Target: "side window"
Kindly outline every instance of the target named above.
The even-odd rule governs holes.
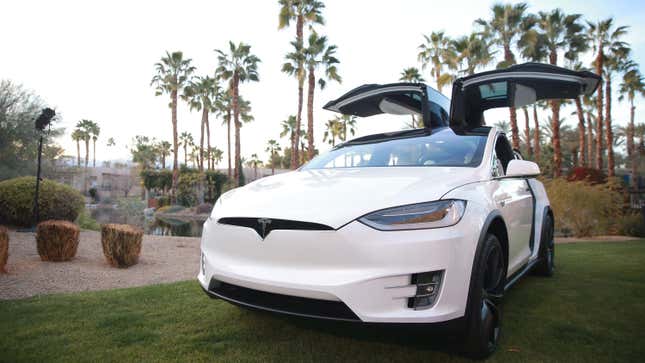
[[[501,176],[505,175],[508,165],[511,160],[516,159],[516,156],[504,134],[499,134],[496,141],[495,148],[495,154],[493,164],[493,176]]]

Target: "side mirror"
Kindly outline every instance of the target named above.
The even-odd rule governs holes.
[[[514,159],[509,162],[506,173],[505,177],[532,177],[536,176],[540,174],[540,170],[538,165],[534,162],[525,160],[520,160]]]

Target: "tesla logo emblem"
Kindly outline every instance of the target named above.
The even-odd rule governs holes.
[[[262,239],[265,239],[269,232],[268,227],[272,222],[271,219],[265,218],[260,218],[257,220],[260,226],[260,235]]]

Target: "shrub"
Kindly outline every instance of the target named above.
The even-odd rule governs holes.
[[[42,261],[67,261],[74,257],[77,251],[79,240],[79,227],[68,221],[51,220],[42,222],[37,225],[36,233],[37,249]]]
[[[95,188],[93,187],[89,189],[88,192],[89,195],[95,203],[98,202],[99,202],[99,197],[98,190]]]
[[[169,196],[160,196],[156,198],[157,200],[157,205],[158,207],[162,207],[167,206],[171,204],[171,201]]]
[[[196,213],[201,214],[208,214],[212,211],[213,205],[209,203],[202,203],[196,207]]]
[[[614,227],[620,215],[623,204],[622,194],[616,188],[615,183],[610,183],[593,185],[588,182],[582,181],[569,182],[561,178],[545,181],[545,185],[551,205],[555,215],[556,229],[570,229],[577,238],[597,234],[606,234]]]
[[[33,207],[35,188],[35,177],[21,177],[0,182],[0,223],[18,226],[31,226],[35,224],[33,213]],[[60,220],[75,221],[84,206],[84,198],[79,192],[68,186],[49,180],[43,180],[40,185],[39,202],[40,220]]]
[[[82,229],[97,231],[100,231],[100,224],[90,215],[86,209],[83,209],[79,215],[78,219],[76,220],[76,224]]]
[[[8,231],[6,227],[0,225],[0,273],[6,273],[5,267],[7,262],[8,256],[8,248],[9,240]]]
[[[104,254],[109,264],[115,267],[123,268],[131,266],[138,262],[142,244],[143,230],[134,226],[115,224],[106,224],[101,226],[101,240]]]
[[[178,204],[188,207],[195,206],[198,200],[198,192],[197,194],[198,185],[202,180],[201,174],[194,172],[185,172],[179,175],[178,183],[176,200]]]
[[[645,217],[640,213],[628,213],[621,218],[619,224],[621,234],[630,236],[639,237],[645,237]]]
[[[605,183],[607,179],[606,175],[600,170],[592,168],[582,167],[574,167],[571,171],[567,177],[567,181],[585,181],[595,185],[596,184]]]

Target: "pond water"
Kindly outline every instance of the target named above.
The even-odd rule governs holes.
[[[152,218],[146,220],[144,229],[146,234],[154,235],[167,236],[197,237],[201,237],[204,221],[200,220],[184,220],[176,218],[170,218],[157,216],[153,216]]]

